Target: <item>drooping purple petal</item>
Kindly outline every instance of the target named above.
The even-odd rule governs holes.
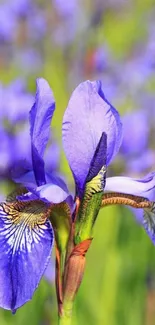
[[[37,185],[41,185],[46,183],[45,180],[44,164],[43,157],[46,145],[48,141],[50,133],[50,125],[51,121],[55,108],[55,103],[52,91],[49,85],[46,80],[41,78],[37,80],[37,90],[36,95],[35,102],[30,112],[30,123],[31,127],[30,130],[32,149],[32,159],[33,167]]]
[[[76,88],[71,97],[66,111],[64,115],[63,124],[63,139],[64,149],[68,160],[76,181],[78,188],[82,189],[89,170],[90,164],[103,132],[107,135],[107,163],[108,165],[119,149],[122,136],[122,126],[118,112],[117,112],[105,98],[101,88],[101,81],[87,81],[82,83]]]
[[[40,203],[39,209],[35,211],[34,206],[29,206],[22,208],[23,202],[16,208],[12,203],[0,204],[0,289],[0,307],[7,309],[11,309],[13,312],[18,308],[31,299],[39,283],[50,260],[53,240],[53,232],[49,221],[45,221],[44,224],[40,222],[42,214],[45,213],[43,203]]]
[[[106,179],[105,191],[117,192],[122,193],[131,194],[144,197],[149,199],[150,200],[154,200],[155,196],[155,173],[150,173],[143,179],[139,180],[128,177],[119,176],[117,177],[110,177]]]
[[[151,201],[155,201],[155,173],[150,173],[152,174],[147,175],[144,179],[138,180],[127,177],[113,177],[107,178],[106,182],[105,191],[109,191],[122,193],[131,194],[138,196],[141,196]],[[155,216],[154,205],[152,209],[142,209],[130,208],[136,217],[137,221],[143,226],[154,244],[155,244]]]
[[[130,209],[136,218],[136,219],[144,228],[147,234],[150,238],[154,245],[155,245],[155,216],[151,211],[147,211],[140,209],[130,208]],[[149,227],[148,224],[149,226],[148,220],[149,222],[148,216],[150,216],[149,219],[151,216],[152,225],[151,223]]]

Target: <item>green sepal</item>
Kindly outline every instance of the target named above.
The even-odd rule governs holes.
[[[63,277],[65,265],[67,247],[71,230],[71,221],[72,221],[71,217],[71,213],[69,205],[65,202],[63,202],[59,204],[53,204],[51,207],[50,217],[49,218],[52,224],[52,226],[54,230],[55,237],[56,247],[58,251],[59,258],[57,260],[57,272],[56,276],[57,282],[57,287],[56,285],[58,300],[61,296],[62,290]]]
[[[67,246],[70,233],[71,225],[71,213],[69,205],[65,202],[61,202],[63,203],[52,205],[50,216],[49,218],[52,224],[52,226],[54,230],[55,235],[55,239],[57,246],[57,247],[61,253],[62,252],[65,251]]]
[[[103,186],[104,181],[106,172],[106,168],[104,165],[99,172],[93,179],[86,183],[84,194],[83,198],[80,205],[77,218],[75,224],[75,230],[74,241],[76,245],[83,241],[92,237],[93,226],[94,224],[102,204],[103,194],[104,187]]]

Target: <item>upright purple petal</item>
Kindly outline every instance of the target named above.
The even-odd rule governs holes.
[[[48,141],[50,134],[50,125],[51,121],[55,108],[55,103],[52,91],[49,85],[45,79],[39,78],[37,81],[37,90],[36,95],[35,102],[30,112],[30,123],[31,127],[30,130],[32,149],[32,160],[34,172],[37,184],[40,185],[45,184],[45,179],[44,164],[43,157],[46,145]]]
[[[14,203],[1,204],[0,207],[0,307],[7,309],[11,309],[13,312],[18,308],[31,299],[39,283],[50,260],[53,240],[53,232],[49,221],[41,222],[41,219],[45,210],[43,203],[39,203],[35,212],[34,205],[30,206],[31,203],[15,203],[19,206],[14,206]]]
[[[103,132],[107,135],[107,163],[108,165],[118,151],[121,143],[122,135],[122,126],[118,112],[111,105],[105,98],[101,88],[101,81],[87,81],[80,84],[74,91],[71,97],[63,119],[63,139],[64,149],[71,168],[76,180],[77,186],[81,189],[83,186],[90,167],[91,162]]]

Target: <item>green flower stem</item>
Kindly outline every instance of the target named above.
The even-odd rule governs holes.
[[[73,305],[73,301],[66,301],[65,303],[65,300],[63,306],[62,310],[62,314],[60,316],[59,314],[58,325],[71,325],[72,323],[72,313]]]
[[[92,233],[93,227],[101,206],[103,196],[103,192],[93,194],[90,198],[86,191],[86,194],[81,204],[79,211],[79,214],[76,223],[74,239],[75,243],[78,244],[83,241],[92,237]]]

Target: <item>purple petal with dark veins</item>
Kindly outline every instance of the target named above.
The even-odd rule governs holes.
[[[41,279],[50,260],[53,240],[53,231],[49,220],[41,224],[40,220],[42,213],[45,213],[45,208],[42,203],[39,203],[39,207],[35,206],[24,208],[21,207],[26,203],[20,203],[19,209],[14,207],[12,203],[0,204],[0,307],[7,309],[11,309],[13,312],[31,299]]]

